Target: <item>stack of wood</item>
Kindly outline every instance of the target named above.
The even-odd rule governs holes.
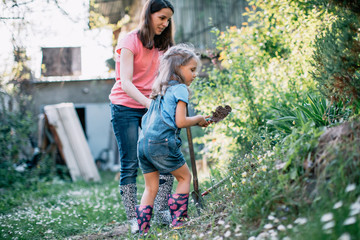
[[[73,103],[60,103],[62,104],[50,105],[45,106],[44,110],[44,114],[39,123],[39,142],[41,146],[40,148],[44,148],[49,143],[49,132],[51,138],[60,154],[62,159],[64,160],[68,168],[73,181],[81,180],[90,181],[101,181],[100,176],[86,139],[84,132],[74,106]]]

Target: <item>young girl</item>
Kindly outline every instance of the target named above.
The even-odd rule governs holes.
[[[189,96],[188,87],[197,75],[200,65],[200,60],[189,46],[181,44],[170,48],[163,56],[161,60],[159,73],[153,85],[152,92],[150,96],[153,100],[148,111],[142,119],[142,130],[139,137],[138,146],[138,156],[140,163],[140,167],[143,172],[145,180],[145,189],[141,201],[141,205],[136,206],[136,211],[140,234],[146,234],[150,227],[150,222],[154,200],[157,194],[159,185],[159,174],[169,172],[174,175],[178,182],[175,194],[169,195],[168,203],[172,219],[172,228],[177,229],[182,228],[185,218],[187,218],[187,208],[190,188],[191,176],[189,169],[180,150],[181,140],[179,136],[181,128],[197,125],[205,127],[210,123],[206,121],[206,116],[199,115],[188,118],[186,113]]]

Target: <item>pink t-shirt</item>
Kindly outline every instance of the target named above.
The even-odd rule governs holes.
[[[126,48],[130,50],[134,55],[133,74],[133,83],[138,90],[147,97],[151,94],[152,88],[153,83],[157,75],[159,66],[159,57],[164,53],[156,48],[150,50],[144,47],[141,42],[137,34],[138,29],[127,34],[124,38],[119,41],[115,51],[115,59],[116,63],[115,68],[115,73],[116,81],[113,87],[109,96],[110,102],[117,105],[121,105],[132,108],[144,108],[144,106],[140,104],[136,101],[130,97],[123,91],[121,87],[120,74],[120,53],[122,48]]]

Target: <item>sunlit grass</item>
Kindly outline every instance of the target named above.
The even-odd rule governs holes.
[[[102,173],[103,180],[101,183],[69,182],[65,182],[58,180],[51,183],[38,183],[37,187],[44,193],[39,195],[37,191],[31,191],[31,189],[19,189],[23,194],[8,192],[8,196],[2,198],[2,201],[9,201],[15,203],[11,205],[6,202],[2,202],[2,206],[10,208],[3,208],[0,216],[1,234],[1,239],[41,239],[45,238],[58,239],[81,233],[91,232],[102,229],[104,225],[113,224],[124,221],[126,219],[122,205],[120,204],[118,192],[118,183],[113,178],[116,173]]]

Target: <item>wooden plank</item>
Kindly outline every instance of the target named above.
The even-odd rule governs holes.
[[[70,173],[72,180],[76,181],[82,178],[79,167],[76,160],[71,147],[70,142],[69,142],[62,122],[56,109],[56,105],[48,105],[44,107],[44,111],[50,127],[50,130],[58,147],[59,151],[61,155],[65,161]]]
[[[57,109],[58,113],[64,126],[65,131],[69,141],[76,160],[80,170],[82,176],[84,180],[89,181],[100,181],[100,176],[97,169],[94,159],[92,155],[89,147],[79,119],[74,107],[75,106],[71,103],[58,104]]]
[[[100,181],[100,177],[94,160],[82,129],[80,121],[77,115],[73,103],[60,103],[62,104],[50,105],[45,106],[45,113],[48,118],[51,125],[55,127],[56,133],[60,139],[63,155],[73,180],[83,179],[86,181]]]

